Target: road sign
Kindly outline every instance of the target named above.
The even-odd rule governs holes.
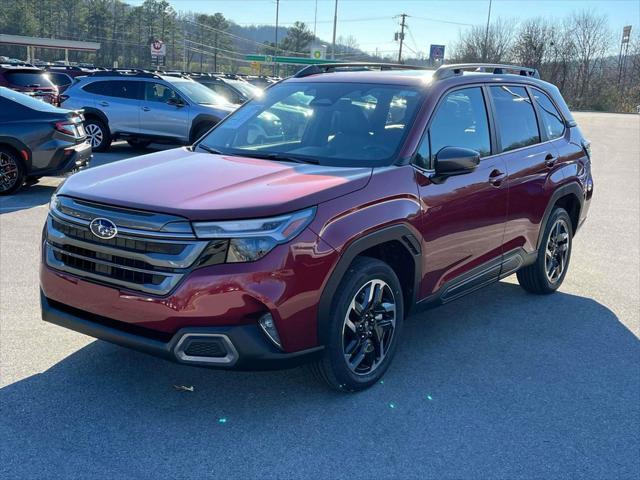
[[[166,55],[166,45],[160,40],[155,40],[151,42],[150,46],[151,56],[155,57],[162,56],[162,57]]]
[[[326,46],[315,46],[310,49],[310,58],[314,59],[319,60],[325,59],[326,55]]]
[[[335,63],[337,62],[334,60],[320,59],[301,57],[269,56],[271,55],[255,55],[246,55],[245,59],[249,61],[253,61],[265,63],[271,63],[296,64],[310,65],[312,64]]]
[[[444,58],[445,46],[443,45],[437,45],[431,44],[430,47],[430,53],[429,57],[431,61],[436,61],[434,60],[442,61]]]
[[[630,34],[632,26],[630,25],[623,27],[623,30],[622,43],[629,43],[630,38]]]

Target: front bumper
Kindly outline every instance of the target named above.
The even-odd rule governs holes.
[[[318,359],[322,352],[322,346],[291,353],[281,352],[264,340],[264,336],[254,324],[208,327],[183,327],[169,338],[162,339],[143,328],[132,329],[131,325],[60,304],[47,298],[41,290],[41,307],[43,320],[105,341],[179,363],[206,367],[239,370],[267,370],[289,368]]]

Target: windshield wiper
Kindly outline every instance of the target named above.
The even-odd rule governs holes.
[[[200,148],[204,150],[209,153],[214,154],[218,154],[220,155],[225,154],[221,151],[201,143],[197,145],[197,148]]]
[[[303,158],[277,153],[270,153],[266,152],[258,153],[244,153],[243,151],[242,155],[247,157],[278,161],[288,161],[298,163],[305,163],[318,164],[318,160],[307,158]]]

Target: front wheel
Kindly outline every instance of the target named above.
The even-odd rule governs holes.
[[[323,356],[319,361],[312,365],[312,371],[332,388],[341,391],[352,392],[366,389],[375,383],[384,375],[394,356],[403,320],[403,297],[400,283],[393,269],[385,263],[376,259],[365,257],[357,257],[349,268],[338,289],[332,308],[327,342]]]
[[[555,292],[561,285],[568,270],[571,253],[573,232],[571,219],[566,211],[559,207],[553,210],[546,225],[539,248],[536,262],[519,270],[517,276],[519,284],[528,292],[538,294],[547,294]]]

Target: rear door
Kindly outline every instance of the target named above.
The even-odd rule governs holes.
[[[147,135],[174,139],[178,142],[187,141],[189,137],[190,109],[188,102],[171,87],[165,84],[153,81],[144,81],[144,89],[140,112],[140,117],[142,133]]]
[[[140,82],[132,80],[105,80],[93,82],[83,87],[84,90],[95,95],[94,106],[106,115],[111,133],[137,133],[140,129],[139,109],[140,105]]]
[[[495,148],[492,144],[486,94],[481,86],[471,86],[450,91],[441,99],[419,148],[418,157],[424,164],[416,172],[424,212],[422,225],[424,273],[421,297],[428,297],[438,292],[447,300],[497,279],[502,258],[504,230],[507,210],[507,189],[504,183],[506,168],[501,156],[491,156]],[[433,171],[434,159],[439,150],[447,146],[469,148],[481,153],[480,165],[469,173],[442,178],[436,177]]]
[[[538,237],[545,210],[558,184],[562,182],[563,176],[558,161],[559,153],[554,142],[544,130],[540,111],[534,108],[529,88],[522,85],[493,85],[488,88],[495,113],[496,133],[500,151],[499,157],[505,162],[508,174],[507,183],[509,190],[509,208],[505,230],[505,252],[522,252],[531,253],[536,250]],[[519,265],[513,264],[514,270]],[[510,272],[505,270],[503,275]]]

